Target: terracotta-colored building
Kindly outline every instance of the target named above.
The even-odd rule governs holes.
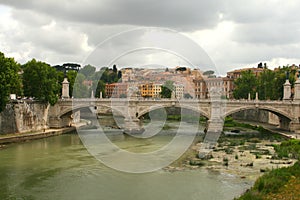
[[[254,73],[254,74],[257,78],[261,72],[262,73],[264,69],[262,68],[241,68],[243,69],[232,70],[234,71],[227,72],[227,77],[228,77],[234,80],[241,77],[241,73],[244,71],[248,71],[249,70]]]
[[[233,88],[233,79],[232,79],[228,77],[208,78],[202,78],[202,77],[194,80],[195,88],[195,98],[200,99],[205,99],[210,97],[211,95],[210,93],[214,90],[220,91],[222,99],[223,98],[232,98]]]
[[[123,83],[113,83],[111,84],[106,84],[105,87],[105,91],[106,97],[111,98],[125,98],[127,97],[128,85],[129,84]]]

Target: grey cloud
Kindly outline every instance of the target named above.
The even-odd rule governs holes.
[[[140,28],[121,33],[111,38],[95,48],[86,63],[91,63],[96,66],[110,65],[114,60],[118,60],[119,64],[126,65],[133,65],[144,64],[152,61],[159,65],[171,63],[168,59],[172,60],[174,65],[178,65],[180,63],[187,63],[191,66],[208,66],[213,67],[213,64],[205,52],[201,48],[199,45],[187,37],[181,34],[168,29],[154,28]]]
[[[236,26],[236,29],[232,37],[233,40],[238,42],[255,43],[271,45],[285,44],[300,43],[300,23],[282,23],[270,22],[268,23],[261,23],[241,24]]]
[[[14,0],[10,1],[6,0],[2,0],[2,3],[12,6],[18,9],[29,9],[41,13],[46,13],[52,17],[64,19],[68,21],[90,23],[101,25],[115,24],[116,25],[124,24],[128,25],[147,26],[154,26],[174,28],[178,30],[195,30],[201,28],[209,28],[214,26],[218,23],[219,19],[220,8],[223,4],[221,0],[203,1],[192,0],[187,2],[185,1],[179,1],[167,0],[163,1],[157,0],[150,1],[130,0],[125,1],[119,0],[85,1],[83,4],[82,1],[31,1],[27,0],[21,1]]]
[[[28,10],[20,10],[12,9],[12,17],[20,22],[22,22],[22,24],[35,27],[36,26],[42,26],[50,23],[51,22],[51,18],[48,16],[35,12]]]
[[[288,23],[298,21],[300,17],[299,9],[300,7],[300,2],[296,0],[290,0],[280,1],[268,0],[264,1],[258,0],[247,1],[233,0],[227,0],[224,6],[224,19],[235,21],[237,23],[248,24],[252,23],[267,22]]]
[[[249,1],[225,0],[201,1],[197,0],[185,1],[169,0],[161,1],[155,0],[151,1],[129,0],[97,0],[76,1],[66,0],[62,1],[54,0],[50,1],[16,0],[0,0],[2,4],[12,7],[12,16],[19,24],[18,28],[13,32],[0,33],[15,51],[29,51],[28,44],[30,44],[30,56],[51,62],[79,61],[88,54],[82,48],[82,35],[87,34],[89,47],[94,47],[104,40],[115,34],[141,26],[167,27],[187,33],[207,29],[212,29],[223,20],[232,21],[235,28],[226,42],[222,41],[215,48],[208,52],[220,67],[220,71],[233,65],[247,63],[255,63],[261,60],[270,60],[277,57],[299,58],[300,34],[300,11],[300,2],[291,0],[283,1],[263,1],[257,0]],[[123,49],[140,44],[143,34],[121,39],[112,43],[109,49],[101,52],[102,56],[114,52],[116,48]],[[125,64],[137,62],[141,64],[147,55],[143,55],[139,58],[129,57],[119,61]],[[44,31],[41,27],[51,22],[55,20],[57,24],[54,30]],[[219,40],[216,35],[211,40]],[[223,19],[218,17],[222,13]],[[196,64],[202,63],[199,59]],[[22,50],[22,46],[27,49]],[[21,48],[13,48],[19,46]]]

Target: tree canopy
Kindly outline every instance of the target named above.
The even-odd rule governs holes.
[[[6,105],[9,100],[9,95],[11,94],[15,94],[20,95],[21,93],[21,80],[19,75],[18,72],[20,72],[20,68],[19,64],[17,64],[13,58],[6,58],[4,54],[0,52],[0,113],[4,109]]]
[[[203,75],[213,75],[215,72],[213,70],[210,70],[203,72]]]
[[[296,78],[297,69],[292,67],[284,66],[272,71],[266,67],[262,68],[265,69],[256,77],[250,70],[242,72],[240,77],[234,82],[235,88],[233,92],[234,98],[239,99],[247,98],[249,93],[251,94],[251,98],[254,98],[254,93],[257,92],[260,100],[278,100],[282,99],[283,95],[283,85],[286,80],[287,72],[289,75],[289,81],[293,88]]]
[[[250,92],[251,98],[254,98],[257,86],[257,81],[255,76],[253,72],[249,70],[241,72],[241,77],[235,80],[234,82],[235,88],[233,92],[233,95],[235,99],[244,99],[248,98],[248,95]]]
[[[172,92],[172,90],[173,92],[175,88],[174,86],[174,82],[169,80],[167,81],[166,81],[162,87],[162,89],[161,94],[160,92],[162,98],[171,98]]]
[[[37,61],[34,59],[33,59],[22,66],[23,70],[23,83],[24,95],[28,97],[33,97],[36,99],[44,102],[53,105],[57,102],[58,98],[59,91],[61,87],[59,82],[58,81],[58,75],[57,71],[48,64],[43,62]]]

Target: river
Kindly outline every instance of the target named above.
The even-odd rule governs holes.
[[[93,199],[130,200],[137,199],[150,200],[170,199],[174,200],[178,199],[203,200],[209,199],[223,200],[232,199],[251,187],[252,182],[229,174],[224,174],[203,169],[189,170],[171,172],[163,170],[159,170],[154,172],[136,174],[121,172],[107,167],[89,154],[83,145],[77,134],[73,133],[54,137],[37,140],[24,143],[9,145],[7,149],[0,150],[0,199],[36,199],[40,200],[47,199]],[[140,145],[134,145],[133,140],[128,137],[123,136],[113,137],[114,142],[125,149],[130,149],[137,152],[139,148],[149,150],[158,142],[164,143],[165,141],[170,139],[171,135],[156,136],[156,140],[141,140]]]

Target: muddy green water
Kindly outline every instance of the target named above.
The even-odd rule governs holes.
[[[8,148],[0,150],[0,199],[36,199],[40,200],[45,199],[69,199],[73,199],[133,200],[137,199],[148,200],[153,199],[157,200],[164,199],[180,200],[184,199],[199,200],[209,200],[213,199],[220,200],[232,199],[242,193],[248,188],[250,188],[252,183],[229,174],[222,174],[203,169],[172,172],[161,170],[149,173],[135,174],[120,172],[107,167],[90,155],[82,144],[78,135],[75,133],[60,136],[11,145]],[[158,136],[153,140],[143,140],[137,145],[132,138],[120,136],[112,136],[113,141],[122,148],[133,151],[146,150],[153,148],[157,148],[157,143],[161,142],[161,144],[170,139],[171,135]]]

